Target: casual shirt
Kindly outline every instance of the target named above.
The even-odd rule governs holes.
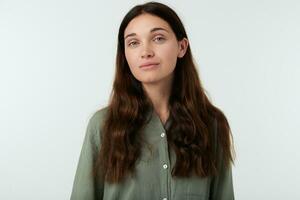
[[[231,166],[228,169],[223,166],[218,176],[201,178],[195,175],[188,177],[180,178],[171,176],[171,171],[175,164],[176,160],[176,155],[173,150],[168,148],[166,133],[172,122],[168,119],[164,125],[157,114],[153,109],[149,114],[150,120],[146,125],[143,133],[147,142],[152,145],[152,153],[147,147],[143,147],[141,151],[141,155],[136,164],[136,172],[134,178],[129,176],[121,183],[113,184],[109,184],[105,182],[94,179],[91,173],[100,148],[100,132],[103,125],[104,118],[108,107],[104,107],[93,114],[89,120],[84,139],[73,184],[71,196],[71,200],[234,200],[234,193],[233,188]],[[217,125],[215,120],[215,127]]]

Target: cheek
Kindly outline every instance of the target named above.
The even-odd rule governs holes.
[[[125,51],[125,57],[129,65],[130,65],[132,59],[132,55],[127,51]]]
[[[132,52],[125,52],[125,57],[127,61],[127,62],[130,67],[131,68],[136,67],[132,65],[135,63],[136,63],[135,60],[136,59],[134,53]]]
[[[133,52],[134,51],[126,52],[125,50],[125,57],[129,66],[130,70],[134,76],[135,75],[138,73],[138,64],[137,59],[138,61],[137,53]]]
[[[161,49],[160,53],[159,53],[161,58],[165,61],[164,62],[168,67],[173,69],[175,67],[177,60],[177,51],[174,49],[177,49],[177,46],[173,45],[168,45]]]

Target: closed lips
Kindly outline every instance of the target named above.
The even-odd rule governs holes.
[[[160,63],[146,63],[144,64],[143,64],[139,67],[145,67],[151,65],[156,65]]]

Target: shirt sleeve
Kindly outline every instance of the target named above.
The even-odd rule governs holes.
[[[222,155],[218,146],[217,147],[217,154],[219,161],[219,170],[220,170],[218,175],[212,178],[210,196],[210,200],[234,200],[234,193],[232,177],[232,165],[230,164],[227,168],[224,164],[223,160]]]
[[[95,178],[93,177],[92,172],[96,157],[98,153],[100,140],[99,131],[99,117],[96,116],[99,114],[95,113],[91,118],[88,123],[86,130],[84,139],[80,154],[76,172],[75,177],[73,182],[73,186],[71,196],[71,200],[101,200],[103,192],[103,186],[96,182]]]

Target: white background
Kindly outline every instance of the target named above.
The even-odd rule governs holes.
[[[113,81],[118,28],[123,17],[131,7],[144,1],[54,0],[49,1],[31,0],[0,0],[0,154],[0,200],[14,200],[19,199],[38,200],[69,199],[78,159],[87,123],[93,112],[107,104]],[[222,109],[228,118],[233,133],[237,157],[233,172],[235,196],[239,200],[265,200],[300,199],[299,186],[300,179],[299,126],[300,96],[299,92],[300,58],[300,1],[282,0],[268,0],[186,1],[162,1],[173,8],[181,18],[186,28],[193,54],[198,64],[201,79],[213,103]]]

